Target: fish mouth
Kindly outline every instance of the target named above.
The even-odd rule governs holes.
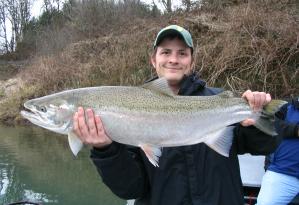
[[[45,127],[53,127],[53,124],[50,122],[46,113],[43,113],[36,109],[35,106],[31,105],[29,102],[25,102],[24,104],[25,110],[22,110],[20,113],[22,117],[39,126]]]
[[[44,124],[44,125],[47,123],[43,123],[47,120],[37,111],[32,110],[28,109],[30,110],[22,110],[20,113],[22,117],[28,120],[34,124],[39,125],[40,125],[40,126]]]
[[[26,103],[24,104],[25,110],[21,110],[20,114],[21,114],[22,117],[28,120],[32,123],[36,125],[55,132],[61,134],[65,134],[68,132],[69,124],[69,123],[66,124],[62,123],[58,123],[53,120],[53,115],[52,117],[51,113],[44,112],[37,110],[35,106],[33,105],[29,105]]]
[[[23,117],[31,121],[31,119],[40,120],[44,119],[43,118],[42,116],[35,107],[31,105],[27,102],[24,103],[25,110],[22,110],[20,113],[22,116]]]

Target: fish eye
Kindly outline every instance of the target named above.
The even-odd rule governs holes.
[[[43,112],[47,112],[47,110],[45,106],[42,106],[38,107],[38,111],[39,110]]]

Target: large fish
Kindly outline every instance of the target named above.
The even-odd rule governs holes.
[[[30,100],[24,103],[24,107],[30,111],[21,111],[21,115],[26,118],[34,124],[55,132],[68,135],[69,144],[72,151],[75,155],[79,152],[83,145],[82,143],[72,130],[72,122],[73,116],[79,106],[86,108],[93,108],[94,112],[101,117],[106,132],[111,139],[120,143],[141,147],[151,162],[158,167],[158,160],[161,153],[160,148],[165,147],[190,145],[202,142],[206,144],[221,155],[228,156],[232,141],[233,136],[232,132],[233,128],[232,124],[239,122],[249,117],[257,119],[256,127],[268,134],[275,135],[273,124],[273,113],[285,102],[272,100],[268,107],[262,113],[254,113],[244,99],[233,97],[232,93],[228,91],[212,96],[182,96],[174,95],[164,78],[159,79],[148,83],[141,87],[109,86],[92,87],[69,90],[46,96]]]

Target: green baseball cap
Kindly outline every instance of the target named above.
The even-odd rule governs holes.
[[[188,31],[182,27],[177,25],[170,25],[160,30],[156,37],[154,44],[154,48],[156,48],[159,44],[163,38],[171,34],[178,34],[183,38],[186,45],[192,49],[193,49],[193,44],[192,37],[189,31]]]

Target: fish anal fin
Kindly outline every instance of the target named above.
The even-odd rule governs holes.
[[[218,153],[226,157],[229,157],[229,154],[231,147],[233,139],[233,129],[236,127],[232,126],[228,126],[228,127],[223,128],[209,134],[205,137],[204,143],[212,149]]]
[[[160,166],[158,164],[159,158],[162,154],[161,149],[160,147],[155,147],[147,144],[143,144],[138,146],[140,146],[140,147],[143,151],[151,163],[156,167]]]
[[[68,140],[70,148],[72,152],[76,157],[78,153],[81,149],[82,149],[83,145],[82,141],[79,138],[73,131],[70,131],[68,134]]]

